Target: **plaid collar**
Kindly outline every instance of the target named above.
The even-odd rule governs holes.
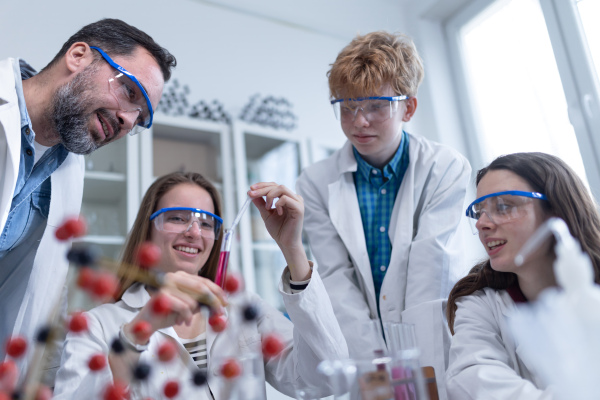
[[[403,172],[403,163],[401,162],[404,155],[408,150],[407,142],[408,143],[407,133],[403,130],[401,142],[394,156],[381,170],[374,167],[364,160],[354,146],[352,147],[355,158],[357,162],[357,170],[369,183],[374,176],[372,173],[373,170],[378,170],[382,172],[384,177],[391,178],[400,176]]]

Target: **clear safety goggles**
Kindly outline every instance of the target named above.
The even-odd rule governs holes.
[[[121,66],[113,61],[104,51],[97,47],[91,46],[89,47],[99,52],[107,63],[115,69],[115,74],[110,77],[108,81],[108,90],[116,100],[121,110],[127,113],[135,113],[136,121],[134,127],[128,132],[131,136],[139,133],[146,129],[151,127],[153,118],[153,111],[152,106],[146,91],[136,77]]]
[[[382,122],[392,117],[398,108],[399,101],[408,99],[408,96],[394,96],[392,97],[367,97],[352,99],[337,99],[331,100],[335,115],[337,119],[343,122],[353,122],[359,110],[361,110],[364,118],[369,122]]]
[[[222,223],[223,222],[221,218],[209,212],[200,209],[180,207],[174,208],[164,208],[157,211],[150,216],[150,221],[154,221],[155,228],[162,231],[177,233],[188,232],[196,221],[202,237],[217,239],[219,235]]]
[[[466,215],[469,219],[473,234],[477,234],[478,230],[476,226],[478,220],[485,214],[490,221],[496,225],[503,224],[521,218],[527,214],[527,208],[526,206],[537,200],[547,200],[547,197],[543,194],[535,192],[513,191],[504,191],[486,195],[479,198],[472,202],[466,209]]]

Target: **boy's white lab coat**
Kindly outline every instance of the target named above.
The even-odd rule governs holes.
[[[10,298],[0,298],[3,307],[19,309],[15,320],[6,321],[2,315],[5,332],[12,331],[13,335],[23,335],[33,342],[39,328],[46,323],[56,303],[59,299],[65,284],[68,267],[66,255],[71,243],[56,240],[54,234],[55,228],[61,224],[66,217],[79,214],[83,192],[84,164],[83,156],[70,153],[62,164],[51,176],[51,200],[47,225],[40,243],[30,243],[32,251],[21,263],[20,268],[32,271],[27,276],[27,284]],[[19,61],[11,58],[0,61],[0,232],[3,231],[11,205],[18,174],[21,149],[21,122],[18,101],[16,92],[13,65]],[[17,360],[23,377],[25,364],[34,351],[29,351],[25,357]],[[58,367],[57,357],[48,367]]]
[[[434,367],[441,399],[445,399],[444,376],[446,364],[445,356],[449,347],[449,332],[444,318],[446,300],[460,270],[461,243],[456,231],[463,216],[463,206],[471,169],[467,160],[455,150],[418,136],[409,135],[409,165],[396,197],[388,231],[392,246],[390,263],[381,287],[380,300],[381,321],[386,322],[399,322],[415,324],[418,343],[422,351],[421,364]],[[297,182],[297,192],[303,196],[305,204],[305,229],[322,278],[329,294],[337,317],[347,342],[351,357],[372,357],[378,342],[377,337],[365,335],[361,328],[365,322],[378,317],[373,280],[353,176],[358,166],[349,141],[329,158],[306,168]]]
[[[226,398],[222,385],[218,379],[221,363],[229,357],[239,357],[257,350],[260,354],[262,335],[277,332],[284,342],[284,349],[279,356],[264,363],[264,370],[257,371],[276,389],[293,397],[296,385],[311,385],[321,388],[323,395],[331,395],[325,378],[317,372],[317,365],[324,360],[346,359],[348,355],[346,343],[335,318],[328,298],[317,271],[313,271],[311,281],[305,290],[294,295],[284,292],[283,285],[289,286],[289,278],[280,281],[280,291],[293,324],[283,314],[254,295],[250,295],[253,302],[257,302],[262,312],[258,319],[238,326],[232,326],[217,335],[211,329],[207,329],[208,380],[210,385],[200,388],[193,386],[190,372],[197,369],[187,351],[177,342],[180,351],[185,357],[166,364],[157,360],[157,349],[165,339],[178,337],[173,328],[161,329],[151,336],[148,350],[141,353],[140,360],[151,365],[153,371],[149,379],[133,389],[131,399],[160,398],[165,381],[175,379],[180,385],[179,399],[212,399],[210,391],[216,400]],[[121,325],[132,320],[151,297],[141,284],[136,284],[125,292],[121,301],[115,304],[106,304],[89,311],[89,332],[81,335],[69,333],[64,348],[60,369],[57,375],[54,399],[91,399],[102,398],[102,393],[107,383],[113,380],[109,367],[97,372],[90,372],[87,366],[89,358],[95,353],[108,354],[111,342],[118,334]],[[239,309],[228,309],[229,313],[240,313]],[[262,381],[257,390],[266,391]],[[290,277],[287,267],[283,277]]]
[[[547,400],[553,398],[552,391],[543,384],[533,371],[522,348],[513,340],[506,319],[515,309],[515,303],[505,290],[498,291],[490,288],[485,288],[471,295],[458,298],[454,329],[456,334],[452,337],[446,383],[449,399],[454,400],[496,399],[527,400]]]

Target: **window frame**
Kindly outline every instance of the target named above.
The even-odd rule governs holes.
[[[539,0],[552,46],[568,108],[568,116],[575,132],[590,188],[595,197],[600,200],[600,86],[594,68],[594,64],[586,41],[575,0]],[[474,165],[484,165],[482,146],[479,136],[481,123],[473,105],[473,94],[468,81],[468,67],[464,61],[464,53],[461,40],[461,30],[474,18],[484,13],[491,13],[509,0],[474,0],[461,7],[442,22],[457,94],[461,99],[460,116],[463,127],[468,155]],[[594,137],[593,132],[599,133]]]

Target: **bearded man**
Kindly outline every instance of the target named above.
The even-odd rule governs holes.
[[[68,264],[65,258],[67,244],[58,243],[53,236],[56,227],[68,216],[79,214],[83,190],[84,166],[83,156],[106,144],[116,141],[128,133],[133,134],[151,126],[153,115],[176,61],[174,57],[144,32],[118,19],[103,19],[82,28],[69,39],[50,63],[38,74],[23,60],[9,58],[0,62],[0,363],[6,357],[4,344],[10,336],[21,335],[33,343],[39,326],[48,320],[65,286]],[[46,383],[52,384],[53,373],[59,364],[59,347],[49,361]],[[29,351],[18,363],[22,377],[33,352]]]

